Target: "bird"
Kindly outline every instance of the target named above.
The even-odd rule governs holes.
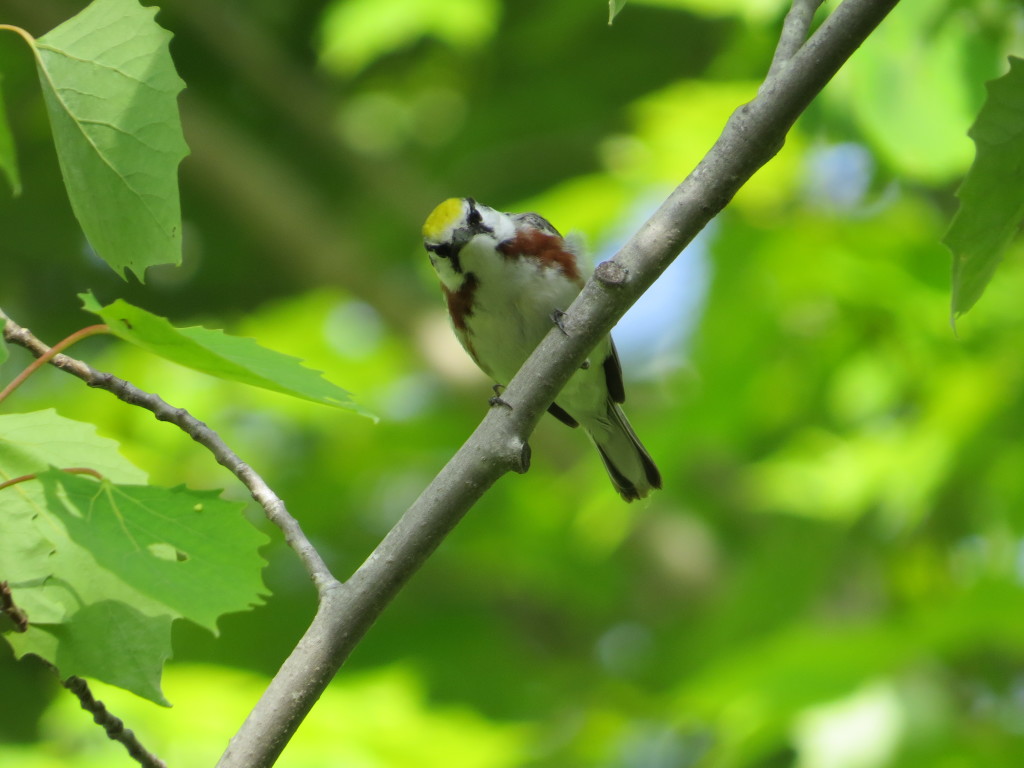
[[[496,383],[495,393],[502,390],[585,285],[580,266],[582,248],[570,238],[564,238],[548,220],[535,213],[505,213],[468,198],[448,198],[436,206],[426,219],[422,231],[425,249],[439,279],[455,336],[479,368]],[[644,498],[663,484],[659,470],[631,426],[621,407],[625,399],[621,363],[609,334],[598,343],[589,360],[573,375],[547,411],[569,427],[581,426],[596,447],[616,491],[626,502]]]

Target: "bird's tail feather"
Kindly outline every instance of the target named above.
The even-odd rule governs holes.
[[[606,419],[599,420],[597,424],[584,425],[599,451],[612,483],[621,496],[628,502],[646,497],[651,490],[661,488],[662,480],[658,469],[634,431],[619,405],[609,400]]]

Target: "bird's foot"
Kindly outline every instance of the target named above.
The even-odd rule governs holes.
[[[494,395],[487,401],[491,407],[502,406],[511,410],[512,406],[507,401],[503,400],[500,396],[504,389],[504,386],[496,383],[493,387]]]
[[[557,308],[552,311],[551,318],[553,323],[565,336],[569,335],[564,326],[563,320],[566,315],[567,314],[563,311]]]

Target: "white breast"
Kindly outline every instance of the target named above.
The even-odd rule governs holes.
[[[567,309],[579,291],[579,287],[563,275],[558,268],[541,265],[528,259],[506,258],[492,249],[471,243],[465,247],[460,255],[464,271],[473,273],[477,279],[473,312],[466,320],[471,342],[482,367],[501,384],[506,384],[552,326],[554,311]]]

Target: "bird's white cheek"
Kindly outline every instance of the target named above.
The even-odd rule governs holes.
[[[465,278],[454,270],[449,259],[438,256],[434,254],[430,254],[430,261],[439,279],[446,288],[453,291],[457,291]]]

